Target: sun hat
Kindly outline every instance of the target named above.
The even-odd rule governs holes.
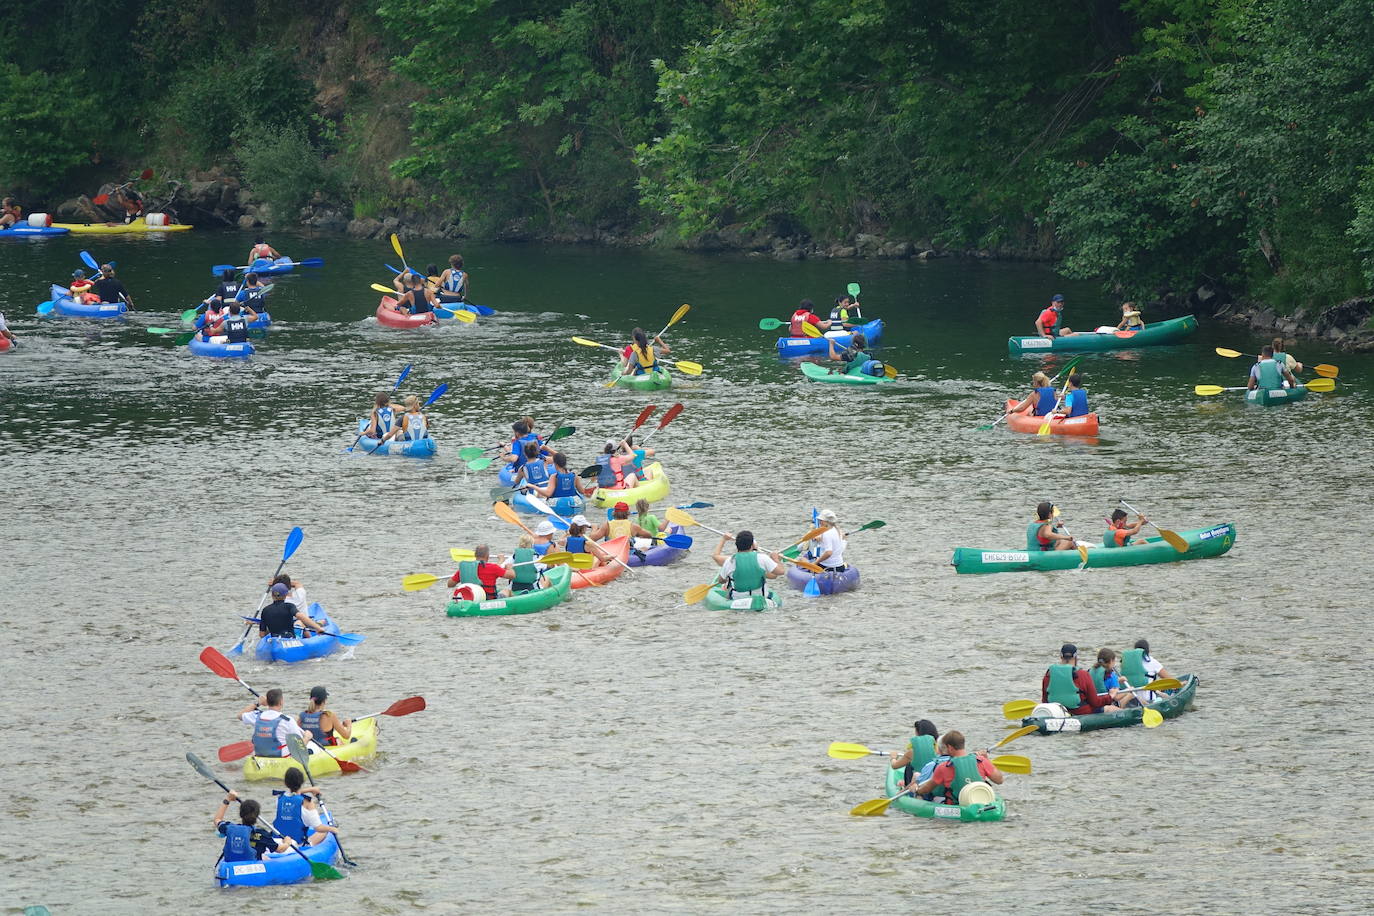
[[[571,524],[574,524],[582,526],[587,526],[589,523],[585,515],[577,514],[570,519]]]
[[[547,535],[551,535],[557,530],[552,521],[545,519],[538,524],[534,530],[536,535],[542,536]]]
[[[832,509],[824,509],[819,512],[818,519],[825,522],[834,523],[837,521],[837,515]]]

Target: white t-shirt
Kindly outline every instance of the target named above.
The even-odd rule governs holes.
[[[844,565],[843,555],[847,542],[836,528],[830,526],[816,540],[815,556],[819,557],[827,551],[832,553],[824,562],[823,567],[836,567]]]
[[[275,719],[283,720],[276,728],[276,738],[284,745],[287,736],[293,734],[298,735],[304,740],[309,740],[309,736],[304,732],[296,721],[290,717],[269,708],[269,709],[249,711],[241,715],[241,721],[250,727],[255,727],[259,717],[269,722]],[[289,756],[288,752],[281,756]]]
[[[758,551],[754,551],[757,557],[761,569],[766,576],[778,568],[778,564],[768,555]],[[733,555],[726,559],[721,569],[721,577],[727,579],[732,578],[735,568],[735,556]]]
[[[1147,682],[1155,680],[1164,667],[1160,662],[1148,655],[1143,655],[1142,661],[1147,677]],[[1135,693],[1141,704],[1145,705],[1154,701],[1159,695],[1152,691],[1141,691]]]

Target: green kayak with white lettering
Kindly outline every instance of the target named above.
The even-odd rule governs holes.
[[[546,587],[502,598],[481,601],[451,600],[447,608],[447,616],[454,617],[493,616],[525,614],[545,610],[556,605],[565,599],[570,592],[572,569],[565,564],[548,568],[546,575],[550,584]]]
[[[999,795],[993,802],[985,804],[951,805],[920,799],[910,795],[904,795],[892,802],[892,807],[914,816],[967,823],[972,822],[992,822],[1004,820],[1006,811],[1005,800]],[[886,770],[885,787],[885,797],[891,798],[901,791],[899,784],[904,771],[900,769],[894,769],[884,764]]]
[[[1189,316],[1148,324],[1142,330],[1130,331],[1112,329],[1109,333],[1081,332],[1054,338],[1036,336],[1012,337],[1007,341],[1010,355],[1021,355],[1050,352],[1097,352],[1176,343],[1194,332],[1198,326],[1197,318]]]
[[[1096,545],[1089,545],[1086,567],[1090,568],[1145,565],[1217,557],[1227,552],[1234,543],[1236,532],[1233,523],[1221,523],[1213,526],[1178,533],[1187,543],[1188,550],[1180,552],[1159,537],[1140,539],[1124,547],[1109,548]],[[956,547],[951,562],[960,574],[1076,569],[1084,564],[1078,550],[1030,551],[1025,549],[991,550]]]

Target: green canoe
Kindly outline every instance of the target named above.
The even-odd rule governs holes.
[[[819,382],[824,382],[857,385],[873,385],[895,381],[885,376],[875,376],[858,373],[846,373],[813,363],[807,362],[801,362],[801,368],[803,373],[808,379]]]
[[[1127,727],[1141,724],[1145,707],[1134,707],[1129,709],[1110,712],[1094,713],[1064,718],[1029,717],[1022,719],[1021,726],[1036,726],[1039,734],[1074,733],[1109,728]],[[1179,678],[1183,686],[1177,690],[1156,695],[1157,699],[1146,706],[1157,711],[1166,719],[1177,718],[1191,705],[1198,683],[1197,675],[1184,675]]]
[[[615,387],[644,391],[666,389],[672,386],[672,377],[668,370],[660,365],[654,371],[639,375],[622,375],[619,362],[612,368],[611,379],[615,383]]]
[[[708,592],[703,603],[706,608],[712,610],[737,610],[760,611],[767,609],[780,607],[783,599],[774,591],[770,590],[766,595],[754,595],[745,598],[731,599],[722,587],[717,586]]]
[[[1262,389],[1246,390],[1246,399],[1248,403],[1257,404],[1261,406],[1270,406],[1289,403],[1302,400],[1307,396],[1308,390],[1306,386],[1300,385],[1293,388],[1283,388],[1270,390]]]
[[[572,571],[568,565],[550,567],[546,574],[550,583],[548,587],[519,594],[512,597],[481,601],[451,600],[447,608],[448,617],[494,616],[524,614],[545,610],[563,601],[569,595]]]
[[[1140,331],[1114,331],[1110,333],[1084,332],[1062,337],[1048,338],[1034,336],[1009,338],[1008,347],[1010,355],[1018,355],[1049,352],[1089,352],[1115,350],[1176,343],[1194,332],[1198,325],[1196,317],[1190,315],[1147,325]]]
[[[1188,551],[1180,553],[1158,537],[1139,540],[1125,547],[1109,548],[1093,545],[1088,547],[1088,568],[1145,565],[1215,557],[1226,553],[1234,543],[1236,530],[1232,523],[1222,523],[1214,526],[1178,533],[1187,541]],[[1083,563],[1077,550],[1050,551],[1006,550],[987,550],[959,547],[954,550],[951,562],[960,574],[1076,569]]]
[[[928,818],[964,822],[987,822],[1000,821],[1005,818],[1005,800],[999,796],[993,803],[984,805],[954,805],[940,804],[908,795],[904,795],[892,802],[892,806],[911,815]],[[903,770],[886,766],[885,797],[891,798],[900,791],[899,783]]]

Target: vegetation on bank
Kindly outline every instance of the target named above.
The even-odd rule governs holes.
[[[357,217],[420,209],[449,214],[470,234],[491,234],[515,220],[549,233],[596,226],[627,232],[663,227],[684,236],[723,227],[841,240],[862,232],[931,240],[936,245],[1056,255],[1070,276],[1101,277],[1121,296],[1144,297],[1205,282],[1271,302],[1284,311],[1365,293],[1374,282],[1374,19],[1365,0],[1132,0],[1040,4],[1009,0],[684,0],[328,0],[302,7],[206,0],[111,0],[97,4],[10,0],[0,36],[0,185],[42,201],[154,164],[162,173],[219,167],[235,171],[282,216],[316,194],[352,202]]]

